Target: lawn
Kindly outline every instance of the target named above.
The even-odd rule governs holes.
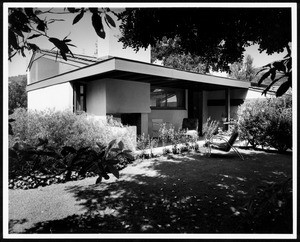
[[[9,233],[234,233],[249,232],[242,222],[246,222],[240,214],[241,208],[256,192],[255,187],[262,185],[266,186],[271,185],[275,182],[281,182],[292,176],[292,153],[279,154],[275,152],[256,151],[240,149],[245,159],[243,162],[234,152],[225,153],[214,151],[211,157],[207,157],[200,153],[194,153],[182,155],[171,155],[136,161],[121,171],[119,180],[112,178],[98,185],[94,185],[96,178],[90,178],[28,190],[9,190]],[[262,233],[269,233],[270,224],[279,233],[292,233],[292,216],[285,214],[276,221],[272,221],[266,226],[258,227],[255,232]]]

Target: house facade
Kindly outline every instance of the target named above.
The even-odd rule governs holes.
[[[208,117],[221,121],[222,117],[231,118],[236,118],[236,112],[238,105],[242,104],[247,95],[250,83],[233,79],[177,70],[150,63],[151,57],[150,48],[142,49],[137,52],[129,48],[123,49],[117,37],[119,33],[117,28],[106,29],[107,37],[98,41],[97,56],[73,55],[67,55],[68,61],[64,60],[53,51],[43,50],[33,55],[30,61],[28,75],[28,108],[38,110],[49,108],[60,110],[84,111],[88,114],[100,119],[105,119],[107,115],[111,115],[121,120],[123,124],[137,127],[137,133],[154,135],[160,123],[164,122],[173,124],[177,130],[181,127],[183,118],[199,118],[199,131],[203,130],[202,126]]]
[[[249,83],[231,79],[182,71],[151,64],[144,62],[115,57],[108,57],[101,59],[89,58],[82,56],[68,57],[67,63],[60,58],[56,59],[54,52],[42,51],[35,56],[38,60],[32,62],[29,74],[27,90],[28,94],[28,108],[39,110],[50,108],[58,110],[70,109],[74,111],[82,111],[99,118],[105,118],[107,114],[119,118],[125,124],[137,126],[137,133],[152,134],[156,122],[163,122],[172,123],[177,128],[181,127],[183,118],[198,118],[201,126],[209,117],[220,121],[222,117],[235,118],[237,106],[241,104],[248,94]]]

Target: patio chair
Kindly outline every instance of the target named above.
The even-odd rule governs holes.
[[[189,136],[193,138],[197,138],[198,136],[198,126],[199,122],[197,118],[184,118],[182,124],[182,128],[187,136]]]
[[[238,132],[236,128],[234,129],[233,129],[232,133],[229,139],[228,139],[221,135],[215,135],[211,136],[208,140],[206,140],[204,145],[208,150],[207,154],[208,154],[209,157],[211,154],[211,150],[212,148],[226,152],[228,152],[232,149],[243,161],[244,159],[244,157],[239,152],[233,145],[236,140],[238,136]],[[217,140],[217,139],[222,142],[217,142],[213,140]]]

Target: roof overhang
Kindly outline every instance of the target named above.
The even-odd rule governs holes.
[[[27,85],[27,90],[29,91],[46,87],[63,83],[77,81],[87,82],[97,80],[109,78],[125,80],[148,83],[159,86],[168,87],[176,87],[191,88],[198,87],[204,90],[214,90],[223,89],[227,87],[247,89],[250,87],[250,83],[233,79],[215,76],[184,71],[174,69],[162,66],[115,57],[71,71]]]

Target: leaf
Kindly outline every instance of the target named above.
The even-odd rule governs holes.
[[[67,8],[67,10],[71,13],[75,13],[79,11],[79,9],[73,8]]]
[[[106,158],[111,148],[112,148],[116,141],[116,139],[115,139],[111,141],[108,145],[105,151],[104,158]]]
[[[42,35],[43,34],[33,34],[33,35],[27,38],[27,39],[31,39],[36,38]]]
[[[66,21],[63,19],[51,19],[46,23],[50,24],[53,23],[57,21]]]
[[[60,40],[56,38],[49,38],[49,41],[53,43],[61,52],[61,54],[66,61],[66,57],[65,54],[69,52],[70,51],[68,47],[65,42]]]
[[[38,9],[37,11],[36,9],[35,13],[34,11],[35,15],[38,15],[42,13],[42,11]]]
[[[99,13],[93,13],[92,18],[92,24],[96,32],[99,37],[104,39],[105,37],[105,32],[103,26],[101,17],[97,14]]]
[[[97,14],[98,12],[98,8],[89,8],[90,12],[94,14]]]
[[[286,68],[284,64],[284,60],[280,60],[282,61],[277,61],[273,62],[273,66],[279,71],[286,72]]]
[[[283,95],[291,86],[291,79],[287,79],[289,80],[287,81],[282,84],[281,85],[278,89],[276,93],[276,97],[279,97]]]
[[[33,10],[33,8],[24,8],[24,10],[27,16],[30,17],[34,15]]]
[[[105,146],[99,142],[96,142],[97,146],[102,150],[106,149],[105,148]]]
[[[74,18],[73,23],[73,25],[80,21],[81,19],[84,15],[84,10],[83,10]]]
[[[72,44],[67,44],[69,46],[76,47],[78,47]],[[70,52],[72,55],[73,56],[72,52],[70,50]]]
[[[110,173],[112,173],[115,177],[119,179],[119,171],[113,166],[112,165],[108,165],[108,166]]]
[[[270,68],[267,67],[263,68],[256,73],[257,76],[260,72],[267,70],[265,69],[269,69]]]
[[[285,60],[285,65],[287,69],[287,72],[290,72],[292,67],[292,58],[290,57],[289,59]]]
[[[23,39],[24,36],[21,30],[17,29],[12,29],[13,31],[14,32],[18,35],[22,37]]]
[[[37,26],[37,29],[43,32],[45,32],[45,31],[47,27],[45,22],[41,20],[39,20],[39,22]]]
[[[271,72],[271,80],[274,80],[276,76],[276,69],[274,68],[270,70]]]
[[[36,45],[31,43],[27,43],[27,44],[29,48],[30,49],[34,51],[37,51],[41,49]]]
[[[116,25],[114,21],[111,17],[112,16],[110,16],[107,14],[105,14],[105,18],[109,23],[111,26],[116,27]]]
[[[64,51],[60,51],[60,55],[62,56],[65,61],[67,61],[66,53]]]
[[[122,153],[121,155],[131,160],[134,160],[134,158],[131,154],[127,153]]]
[[[124,144],[121,140],[118,144],[119,149],[122,150],[124,149]]]
[[[129,150],[124,150],[123,153],[131,153],[133,151]]]
[[[19,46],[17,42],[17,39],[14,33],[10,28],[9,30],[9,45],[10,45],[15,49],[19,49]]]
[[[258,87],[262,82],[262,81],[268,77],[271,73],[271,70],[269,70],[269,71],[263,74],[263,75],[258,82]]]
[[[113,148],[109,151],[114,152],[119,152],[122,151],[118,148]]]
[[[281,76],[281,77],[274,80],[273,80],[271,84],[269,84],[269,86],[265,88],[265,89],[262,93],[262,95],[266,95],[270,88],[279,80],[284,77],[286,76]]]

